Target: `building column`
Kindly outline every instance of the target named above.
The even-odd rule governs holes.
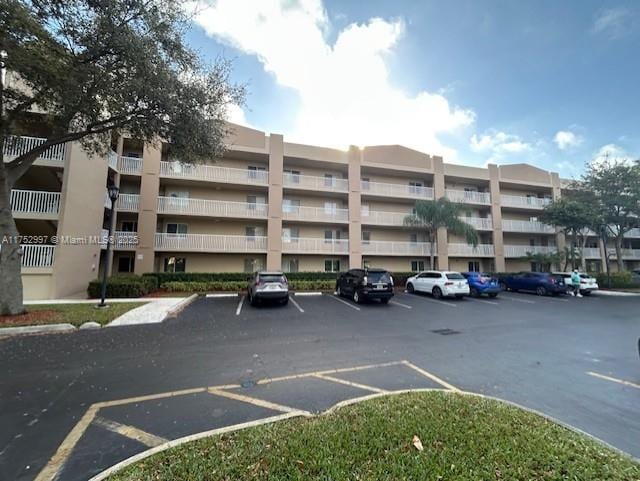
[[[436,239],[437,247],[437,254],[436,267],[440,270],[447,270],[449,265],[448,260],[448,238],[447,229],[443,227],[437,229]],[[434,198],[436,200],[445,196],[445,183],[443,158],[438,156],[433,156],[434,180],[433,184]]]
[[[269,141],[269,161],[268,214],[267,237],[267,270],[280,270],[282,267],[282,228],[283,176],[284,158],[283,136],[278,134],[271,134]]]
[[[138,213],[138,237],[139,241],[136,251],[135,265],[134,270],[136,274],[141,274],[154,271],[155,257],[155,235],[157,227],[157,201],[159,190],[159,176],[162,144],[159,140],[157,144],[145,143],[143,149],[139,212]]]
[[[349,220],[349,269],[362,268],[362,249],[361,216],[361,174],[362,150],[355,146],[350,146],[348,157],[348,198]]]
[[[601,269],[602,272],[605,273],[607,272],[607,264],[606,259],[607,253],[607,249],[602,239],[603,238],[598,237],[598,246],[600,251]]]
[[[552,195],[553,201],[558,201],[561,197],[561,187],[560,178],[557,173],[551,173]],[[564,233],[560,231],[560,229],[556,228],[556,246],[558,252],[563,252],[566,246],[566,239]],[[583,258],[583,267],[586,261]]]
[[[504,242],[502,226],[501,203],[501,198],[498,166],[493,164],[489,164],[488,168],[490,180],[491,211],[493,230],[493,241],[495,253],[494,266],[496,272],[506,272],[506,265],[504,251]]]
[[[113,269],[114,250],[113,245],[109,252],[106,261],[107,271],[107,275],[111,277]],[[113,214],[110,219],[111,229],[115,236],[117,224],[117,207],[118,203],[116,201],[116,207],[113,211]],[[116,150],[118,162],[122,154],[124,141],[125,139],[121,136],[118,138]],[[121,177],[118,171],[113,175],[113,182],[119,189]]]

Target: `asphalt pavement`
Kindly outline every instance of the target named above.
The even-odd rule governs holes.
[[[161,324],[0,339],[0,479],[14,480],[50,479],[85,480],[123,459],[163,442],[199,432],[291,413],[305,415],[323,411],[341,401],[375,393],[414,388],[458,389],[500,397],[530,407],[585,431],[633,455],[640,458],[640,362],[637,345],[640,329],[640,297],[615,297],[555,298],[505,292],[495,299],[436,300],[431,297],[401,293],[388,304],[359,304],[331,295],[294,297],[287,306],[250,307],[244,298],[200,298],[174,319]]]

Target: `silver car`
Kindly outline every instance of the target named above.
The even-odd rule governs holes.
[[[261,272],[256,272],[253,276],[248,279],[248,298],[251,305],[254,306],[265,300],[272,300],[284,305],[288,303],[289,295],[288,281],[284,273],[277,271],[263,271]]]

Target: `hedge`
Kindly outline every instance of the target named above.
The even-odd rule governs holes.
[[[142,277],[155,277],[158,281],[158,285],[162,285],[169,282],[247,282],[247,278],[251,276],[251,273],[238,272],[216,273],[195,273],[145,273]],[[285,274],[290,281],[297,280],[335,280],[338,274],[330,272],[294,272]]]
[[[107,281],[106,298],[127,298],[140,297],[158,289],[158,282],[156,278],[151,276],[123,275],[109,277]],[[99,298],[101,294],[102,280],[94,280],[89,283],[87,291],[90,298]]]
[[[638,287],[638,284],[634,283],[631,272],[611,272],[610,277],[611,283],[609,287],[609,282],[608,277],[606,273],[598,273],[596,277],[598,284],[600,288],[609,288],[607,287],[616,288],[631,288]]]
[[[170,292],[199,292],[222,291],[230,291],[234,292],[246,289],[248,282],[228,281],[225,282],[221,281],[191,281],[187,282],[175,281],[163,283],[160,287]],[[292,280],[289,284],[290,289],[298,291],[321,290],[333,290],[335,287],[335,280],[327,280],[305,281]]]

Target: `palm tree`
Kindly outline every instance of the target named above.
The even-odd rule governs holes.
[[[469,209],[462,205],[451,201],[443,197],[435,201],[427,200],[417,200],[415,208],[415,213],[404,218],[404,224],[410,226],[414,226],[424,230],[431,246],[430,251],[430,268],[434,270],[434,243],[438,228],[443,227],[454,234],[464,237],[468,243],[475,247],[478,243],[478,234],[475,228],[461,220],[459,216],[469,213]]]

